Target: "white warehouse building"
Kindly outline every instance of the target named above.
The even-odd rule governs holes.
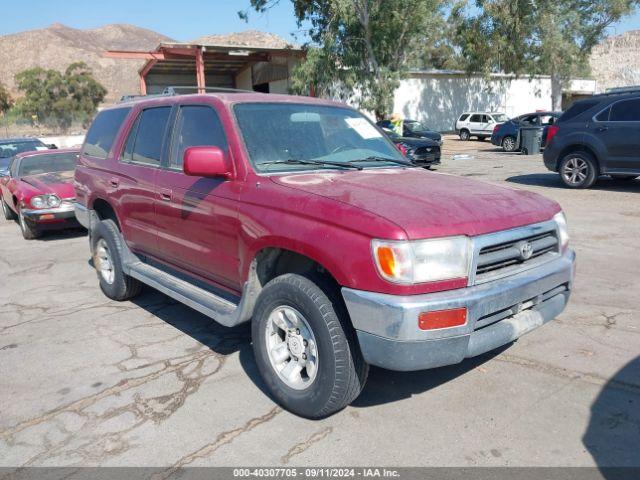
[[[551,110],[551,81],[549,76],[521,77],[505,74],[493,74],[488,78],[478,75],[469,76],[466,72],[460,71],[432,70],[411,71],[407,77],[403,79],[395,93],[393,112],[401,114],[405,118],[417,120],[434,130],[441,131],[452,131],[457,117],[465,111],[493,111],[504,112],[510,117],[539,110]],[[587,79],[574,79],[563,93],[563,108],[577,99],[596,94],[596,81]]]

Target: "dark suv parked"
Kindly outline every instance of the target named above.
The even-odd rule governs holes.
[[[561,116],[556,125],[549,127],[547,137],[547,146],[544,152],[544,163],[549,170],[558,172],[563,183],[570,188],[589,188],[594,184],[600,175],[607,175],[620,180],[632,180],[640,176],[640,87],[625,89],[619,89],[576,102]]]

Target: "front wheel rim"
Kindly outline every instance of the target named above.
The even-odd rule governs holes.
[[[316,378],[318,370],[318,351],[317,344],[314,334],[307,321],[301,313],[292,307],[286,306],[279,306],[272,310],[267,320],[265,335],[267,354],[272,367],[282,381],[289,387],[296,390],[304,390],[310,387]]]
[[[115,272],[111,254],[108,246],[104,239],[100,239],[97,244],[94,259],[95,265],[102,278],[109,284],[113,283],[115,276]]]
[[[587,178],[589,173],[589,165],[584,159],[577,157],[569,158],[563,167],[562,172],[563,177],[567,183],[574,185],[582,184]]]

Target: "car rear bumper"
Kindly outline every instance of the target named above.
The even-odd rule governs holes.
[[[571,292],[574,273],[575,255],[572,250],[538,267],[499,280],[458,290],[413,296],[397,296],[343,288],[342,292],[365,359],[370,364],[389,369],[403,371],[420,370],[458,363],[465,359],[485,353],[515,340],[526,333],[552,320],[564,310]],[[424,312],[462,308],[467,308],[467,322],[464,326],[433,330],[421,330],[418,326],[418,315]],[[477,329],[476,322],[482,318],[482,327]]]

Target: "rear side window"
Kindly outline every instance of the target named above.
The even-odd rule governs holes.
[[[117,134],[123,122],[131,110],[130,108],[109,109],[99,113],[94,120],[86,136],[82,151],[84,155],[103,159],[107,158]]]
[[[595,100],[585,101],[575,103],[560,117],[559,122],[564,122],[572,119],[592,108],[597,105],[598,105],[599,101]]]
[[[184,106],[180,108],[180,112],[175,130],[171,156],[170,166],[174,168],[182,168],[184,152],[186,148],[194,146],[217,146],[223,150],[227,150],[227,140],[220,120],[213,108],[206,106]]]
[[[130,161],[147,165],[158,166],[161,160],[163,143],[168,122],[171,111],[171,107],[157,107],[144,110],[138,117],[130,132],[126,142],[122,158],[126,161]]]
[[[634,99],[620,101],[612,105],[609,120],[615,122],[636,122],[640,121],[640,98]]]
[[[460,116],[459,121],[465,121],[469,116],[469,114],[464,114]]]

